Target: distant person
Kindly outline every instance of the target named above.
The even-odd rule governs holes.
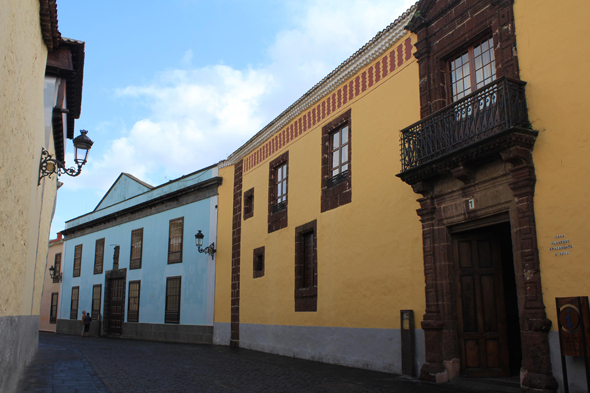
[[[88,313],[87,313],[85,318],[84,319],[84,336],[88,338],[88,334],[90,326],[92,319],[90,312]]]
[[[82,327],[81,336],[84,336],[85,328],[85,323],[86,311],[82,311],[82,317],[81,319],[82,323]]]

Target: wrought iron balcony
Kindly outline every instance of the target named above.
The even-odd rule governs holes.
[[[399,176],[404,177],[405,172],[429,165],[454,155],[471,147],[516,129],[521,130],[531,130],[528,118],[525,94],[525,88],[526,82],[505,78],[501,78],[412,125],[402,130],[400,135],[402,172]]]

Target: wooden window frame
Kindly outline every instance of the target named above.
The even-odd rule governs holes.
[[[127,318],[127,322],[139,322],[140,301],[141,287],[141,280],[135,280],[133,281],[129,281],[128,298],[128,305],[127,309],[128,311]],[[131,302],[132,298],[134,299],[137,298],[137,311],[132,311]],[[137,291],[137,297],[134,296],[132,297],[132,284],[138,284]]]
[[[244,220],[248,219],[253,217],[254,213],[254,188],[252,188],[245,192],[244,193]]]
[[[130,255],[130,264],[129,266],[130,270],[135,269],[141,269],[142,267],[143,244],[143,227],[138,229],[132,230],[131,234]],[[135,234],[139,234],[140,238],[139,253],[139,258],[133,258],[134,245],[133,240]]]
[[[350,109],[331,121],[322,128],[322,140],[321,197],[321,213],[325,212],[346,204],[351,203],[352,199],[352,120],[351,111]],[[344,127],[348,127],[348,161],[346,164],[348,167],[346,174],[340,173],[336,176],[332,176],[332,152],[335,151],[332,147],[332,143],[333,136],[336,132],[340,132]]]
[[[49,323],[52,324],[56,324],[57,319],[58,301],[59,297],[59,293],[58,292],[54,292],[51,294],[49,318]],[[55,305],[54,302],[54,297],[55,299]]]
[[[78,313],[79,307],[79,296],[80,290],[79,292],[80,287],[78,286],[74,286],[73,288],[72,286],[71,299],[70,319],[77,320]],[[75,305],[75,309],[74,306],[74,292],[76,292]]]
[[[169,229],[168,252],[168,264],[182,263],[183,255],[183,247],[184,225],[184,217],[179,217],[169,221]],[[172,223],[180,221],[181,223],[180,246],[180,251],[176,251],[172,252],[170,251],[171,247],[171,243],[172,237],[171,238],[172,227]],[[178,260],[174,260],[173,255],[179,255]]]
[[[81,272],[83,245],[81,244],[75,246],[74,251],[73,275],[73,277],[80,277],[81,273]],[[78,251],[77,251],[79,248],[79,259],[76,255]]]
[[[95,274],[103,274],[104,260],[105,242],[105,238],[101,238],[96,240],[95,247],[94,273]],[[99,245],[102,244],[102,249],[100,253],[99,251]]]
[[[455,51],[453,55],[446,58],[445,62],[446,62],[448,90],[448,102],[452,103],[462,99],[466,96],[473,93],[482,88],[483,88],[497,79],[497,71],[494,46],[494,40],[492,34],[487,34],[482,37],[480,36],[476,39],[472,41],[470,45],[466,47],[462,47],[460,51]],[[470,91],[458,93],[457,95],[462,94],[460,98],[455,98],[454,89],[454,84],[452,76],[452,62],[467,54],[468,58],[468,63],[463,63],[462,65],[467,64],[470,72],[469,78],[470,82]],[[477,74],[478,69],[476,69],[476,57],[483,56],[483,52],[478,56],[475,55],[475,49],[485,43],[491,41],[491,47],[487,50],[493,58],[489,63],[483,64],[481,68],[483,74],[483,68],[489,64],[493,64],[492,74],[486,84],[485,79],[479,83],[482,85],[478,87]]]
[[[348,179],[348,168],[350,162],[348,158],[348,149],[350,140],[348,139],[349,135],[349,128],[348,121],[333,130],[329,134],[330,145],[329,149],[330,173],[331,176],[328,180],[327,188],[331,188]],[[338,163],[334,165],[334,159],[335,153],[338,153]],[[338,146],[335,146],[334,142],[335,136],[338,136]],[[346,161],[342,161],[342,157],[345,151],[347,155]],[[342,140],[345,134],[347,139],[343,144]],[[334,171],[338,171],[338,173],[334,175]],[[346,170],[342,168],[346,166]]]
[[[55,254],[54,261],[54,275],[53,280],[52,278],[53,283],[59,283],[60,281],[61,263],[62,257],[62,253],[60,252]]]
[[[265,273],[265,247],[263,246],[253,250],[253,278],[263,277]]]
[[[317,311],[318,283],[318,278],[317,239],[317,219],[306,224],[300,226],[295,229],[295,312],[313,312]],[[304,241],[305,235],[313,235],[313,253],[312,257],[313,269],[312,276],[314,281],[309,285],[305,285],[305,252]]]
[[[289,167],[289,152],[287,151],[276,158],[269,163],[269,176],[268,221],[268,234],[278,230],[279,230],[288,226],[288,191],[291,186],[288,181],[290,168]],[[287,191],[284,195],[286,199],[280,203],[277,203],[278,169],[284,166],[286,165]]]
[[[92,295],[92,299],[91,314],[93,320],[98,320],[98,315],[100,314],[102,299],[102,284],[95,284],[97,285],[93,285]],[[95,296],[97,292],[96,290],[98,287],[98,298]],[[98,302],[98,307],[94,307],[97,305]]]
[[[166,285],[165,306],[165,323],[171,323],[180,324],[180,313],[182,289],[182,276],[175,276],[173,277],[167,277]],[[177,312],[169,311],[169,306],[168,308],[169,302],[169,296],[176,296],[169,294],[169,286],[171,281],[178,280],[178,291]]]

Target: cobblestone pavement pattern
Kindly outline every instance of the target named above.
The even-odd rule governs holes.
[[[21,379],[17,392],[50,392],[55,393],[78,392],[142,393],[153,392],[219,392],[223,393],[246,392],[260,392],[285,393],[290,392],[337,393],[421,393],[470,392],[474,391],[447,384],[432,384],[391,374],[375,372],[268,354],[260,352],[223,346],[178,344],[142,341],[58,335],[41,332],[39,351]]]

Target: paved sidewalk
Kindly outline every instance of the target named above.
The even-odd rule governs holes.
[[[118,393],[199,392],[239,393],[243,392],[298,393],[306,392],[317,393],[451,393],[483,391],[488,393],[506,391],[451,384],[432,384],[391,374],[375,372],[268,354],[260,352],[223,346],[179,344],[143,341],[100,338],[89,338],[41,333],[39,351],[20,382],[18,392],[102,392]]]
[[[32,392],[65,393],[83,392],[94,393],[107,393],[107,389],[86,358],[77,349],[56,345],[45,344],[41,335],[38,351],[22,378],[17,389],[17,393]]]

